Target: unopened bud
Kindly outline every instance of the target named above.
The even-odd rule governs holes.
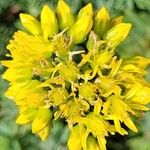
[[[72,37],[74,44],[82,43],[86,38],[86,37],[90,31],[92,27],[93,24],[92,17],[86,16],[78,20],[77,21],[74,25],[70,30],[69,33],[70,37]]]
[[[104,7],[102,7],[99,11],[95,19],[94,24],[94,29],[95,33],[99,35],[100,37],[101,39],[107,30],[109,26],[110,16],[108,10]]]
[[[34,35],[37,35],[41,33],[41,29],[39,21],[38,21],[33,17],[30,15],[21,13],[20,16],[21,22],[24,27],[31,33]]]
[[[92,4],[90,3],[84,7],[79,11],[78,18],[79,19],[83,17],[90,16],[91,16],[92,18],[93,14]]]
[[[55,14],[51,8],[50,8],[46,5],[45,5],[42,10],[41,15],[41,25],[43,33],[44,39],[48,40],[47,39],[48,37],[52,37],[58,32],[58,28],[57,21]]]
[[[115,26],[110,30],[108,31],[105,37],[105,39],[109,41],[111,46],[111,47],[115,47],[119,45],[121,41],[123,41],[126,37],[128,34],[130,30],[132,25],[129,23],[121,23]]]
[[[69,28],[73,25],[75,21],[74,16],[72,12],[70,7],[62,0],[59,0],[57,7],[57,13],[59,24],[60,29],[63,30],[67,28]]]
[[[124,16],[120,16],[115,18],[111,21],[110,26],[111,27],[112,27],[118,24],[122,23],[123,17]]]

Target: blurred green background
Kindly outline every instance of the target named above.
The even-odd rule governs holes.
[[[4,95],[5,90],[7,89],[8,85],[7,81],[4,81],[1,76],[5,69],[0,64],[0,150],[67,150],[66,144],[69,132],[69,131],[65,124],[58,121],[53,123],[53,128],[52,133],[47,140],[43,142],[36,136],[31,134],[30,126],[19,126],[15,124],[15,118],[17,113],[17,109],[13,102],[7,99]],[[132,31],[126,40],[117,48],[117,52],[121,57],[126,58],[131,57],[137,55],[141,55],[150,58],[150,0],[66,0],[70,5],[74,13],[76,13],[83,6],[89,2],[92,2],[95,9],[96,10],[102,7],[102,6],[106,6],[110,11],[112,17],[123,15],[125,22],[131,22],[133,25]],[[34,16],[38,16],[43,5],[47,4],[55,7],[57,3],[57,0],[0,0],[0,60],[6,59],[6,54],[7,50],[6,47],[12,34],[18,29],[22,28],[19,19],[19,13],[22,12],[28,13]],[[137,134],[130,132],[128,136],[123,137],[118,135],[108,138],[108,142],[107,144],[108,150],[150,150],[150,113],[145,113],[143,117],[137,120],[136,121],[139,131]],[[146,77],[150,82],[150,74]]]

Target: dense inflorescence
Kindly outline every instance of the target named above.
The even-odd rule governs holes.
[[[2,77],[10,82],[10,86],[5,94],[14,101],[19,108],[19,115],[15,123],[22,124],[31,123],[32,128],[32,132],[37,134],[44,140],[46,139],[52,126],[52,121],[62,118],[67,123],[70,130],[70,135],[68,141],[68,146],[70,150],[106,150],[106,141],[105,137],[117,133],[124,135],[129,133],[121,126],[124,125],[136,133],[137,129],[132,120],[132,116],[138,116],[144,111],[150,110],[145,105],[150,102],[150,86],[144,78],[146,74],[145,68],[150,64],[149,59],[138,56],[131,59],[122,59],[117,56],[114,49],[125,39],[128,34],[131,27],[131,23],[122,23],[122,17],[111,19],[107,9],[103,7],[96,13],[93,12],[92,5],[89,4],[81,9],[76,17],[75,17],[70,8],[63,0],[59,0],[55,14],[52,9],[46,5],[42,8],[40,21],[27,14],[20,14],[21,22],[25,31],[19,31],[15,33],[7,48],[11,53],[7,55],[12,59],[0,62],[8,68]]]

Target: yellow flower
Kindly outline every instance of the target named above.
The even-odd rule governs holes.
[[[39,135],[43,141],[47,138],[52,127],[52,120],[62,119],[67,122],[70,131],[70,135],[68,141],[68,146],[70,150],[106,150],[106,137],[110,134],[114,135],[117,132],[123,135],[128,134],[121,124],[125,124],[131,131],[137,132],[137,129],[132,120],[132,116],[139,116],[140,113],[150,109],[146,106],[150,101],[150,85],[144,78],[147,73],[145,69],[150,63],[150,59],[138,56],[130,59],[119,59],[116,54],[115,49],[126,37],[131,27],[131,23],[122,23],[122,17],[117,17],[111,20],[108,10],[103,7],[97,14],[93,11],[91,2],[79,11],[78,16],[74,16],[70,7],[65,1],[59,0],[58,4],[55,11],[46,5],[42,8],[40,21],[32,16],[25,14],[20,14],[20,19],[25,31],[17,31],[10,42],[7,47],[10,52],[11,59],[0,62],[8,68],[3,75],[3,78],[9,81],[9,87],[5,95],[12,99],[19,108],[19,114],[16,120],[17,124],[31,124],[32,132]],[[83,44],[82,49],[80,44]]]
[[[79,97],[86,99],[87,101],[91,99],[92,100],[96,94],[96,89],[94,85],[90,83],[82,83],[84,84],[80,85],[79,90]]]
[[[116,128],[119,133],[123,135],[128,133],[123,129],[121,127],[120,122],[124,122],[126,126],[135,132],[137,132],[137,130],[134,124],[129,117],[128,112],[131,112],[131,110],[129,106],[119,98],[115,96],[110,96],[104,104],[103,107],[104,107],[102,111],[105,115],[107,119],[115,120],[114,121],[114,123]]]
[[[104,119],[101,115],[95,115],[92,113],[86,116],[88,117],[77,117],[75,118],[75,122],[79,124],[78,125],[71,127],[71,133],[68,141],[68,145],[71,150],[73,147],[73,150],[78,149],[88,150],[89,148],[93,149],[95,145],[95,148],[102,150],[106,150],[106,141],[105,136],[108,136],[108,132],[110,132],[112,135],[114,130],[115,132],[115,129],[106,121]],[[75,141],[79,144],[74,145],[74,141]],[[90,134],[90,132],[92,134],[92,138]],[[97,144],[96,142],[96,138],[98,142]],[[89,141],[92,140],[91,142]],[[95,140],[94,138],[95,136]],[[75,147],[73,146],[75,145]]]

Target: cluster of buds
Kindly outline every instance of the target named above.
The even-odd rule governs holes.
[[[123,124],[136,133],[137,129],[132,120],[132,116],[140,116],[141,112],[150,110],[145,105],[150,102],[150,86],[144,78],[146,74],[145,68],[150,64],[149,59],[138,56],[131,59],[122,59],[118,58],[115,52],[116,47],[125,39],[128,34],[131,27],[131,23],[122,23],[122,17],[118,17],[111,19],[109,13],[106,8],[102,7],[96,14],[93,10],[91,2],[81,9],[76,17],[73,13],[71,9],[65,1],[59,0],[55,13],[52,8],[45,5],[42,9],[40,17],[40,21],[28,14],[20,14],[21,22],[25,31],[19,31],[15,33],[7,48],[10,52],[9,56],[11,59],[0,62],[8,68],[3,75],[3,78],[9,81],[10,86],[5,94],[15,102],[19,109],[19,114],[16,120],[17,124],[31,124],[32,128],[32,132],[38,134],[43,141],[48,137],[50,129],[52,128],[52,121],[60,119],[66,122],[70,130],[68,142],[68,146],[70,150],[106,150],[106,137],[112,134],[118,133],[125,136],[128,132],[121,126]]]

